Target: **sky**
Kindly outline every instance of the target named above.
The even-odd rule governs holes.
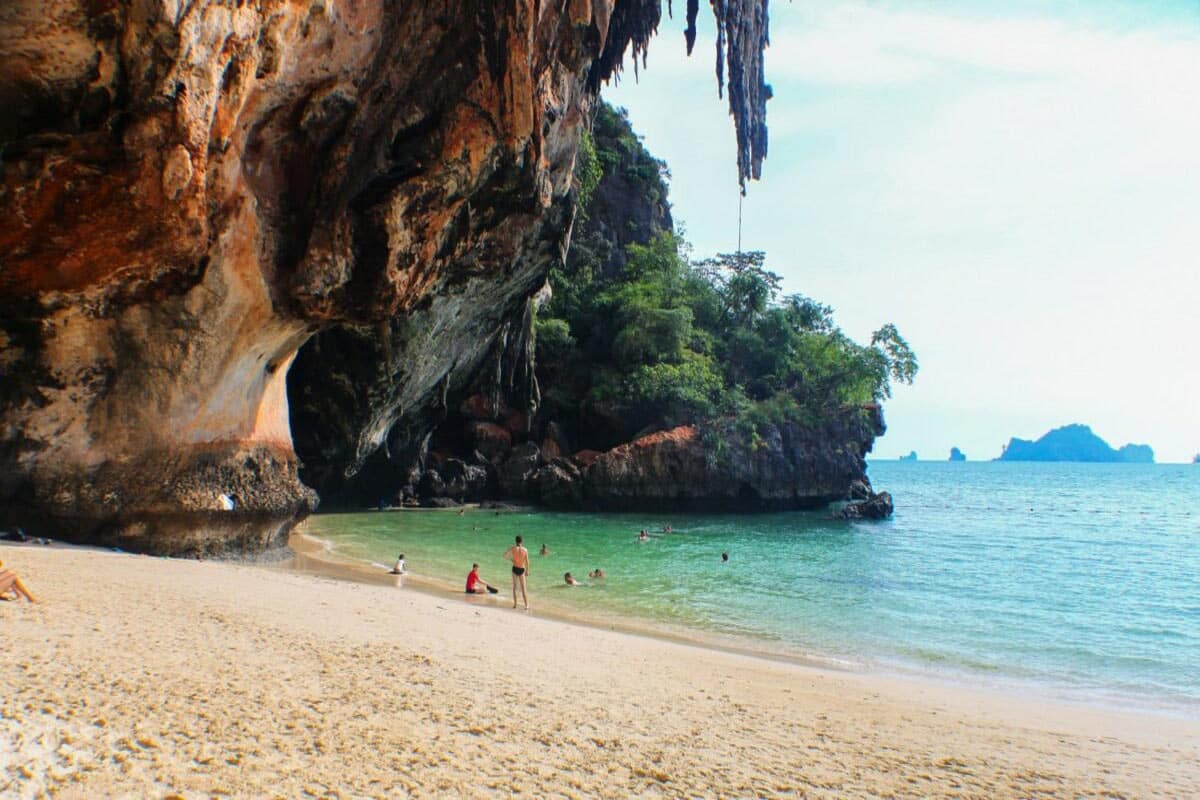
[[[945,459],[954,445],[973,459],[994,459],[1011,436],[1034,440],[1053,427],[1082,421],[1116,448],[1128,442],[1151,444],[1159,461],[1185,461],[1200,449],[1200,130],[1200,0],[1181,2],[840,2],[772,2],[770,48],[767,53],[769,152],[760,182],[750,184],[743,206],[742,248],[767,251],[767,267],[783,276],[784,293],[801,293],[833,306],[842,329],[863,343],[883,323],[894,322],[918,355],[921,370],[913,386],[898,386],[885,408],[889,431],[875,446],[874,457],[892,458],[915,449],[922,459]],[[732,120],[715,88],[712,17],[702,3],[700,35],[692,58],[685,58],[680,15],[664,20],[637,81],[631,69],[602,95],[628,113],[650,151],[670,165],[672,211],[699,258],[737,248],[738,193]]]

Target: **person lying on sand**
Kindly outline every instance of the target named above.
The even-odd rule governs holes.
[[[564,580],[567,585],[572,586],[580,586],[581,584],[577,579],[572,576],[570,572],[566,572],[564,576]]]
[[[588,573],[588,578],[598,579],[602,579],[606,577],[604,571],[600,568],[596,568],[595,570]]]
[[[36,603],[37,601],[24,585],[18,576],[13,570],[4,568],[2,560],[0,563],[0,598],[5,599],[18,599],[23,596],[29,603]],[[10,593],[15,593],[16,597],[10,598]]]
[[[488,592],[495,594],[499,591],[482,580],[478,574],[479,564],[473,563],[471,572],[467,575],[465,592],[469,594],[481,594]]]
[[[0,540],[7,541],[14,541],[24,543],[31,541],[30,537],[27,536],[21,527],[17,527],[13,532],[0,532]]]
[[[406,572],[406,563],[404,554],[399,554],[394,566],[390,572],[390,574],[399,575],[404,575]]]
[[[40,537],[29,537],[20,526],[13,532],[0,532],[0,540],[7,541],[14,541],[24,543],[33,543],[47,546],[51,544],[51,540]]]

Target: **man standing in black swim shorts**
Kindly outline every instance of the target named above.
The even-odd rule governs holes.
[[[526,581],[529,570],[529,553],[523,545],[521,536],[516,536],[514,545],[505,552],[504,558],[512,562],[513,586],[513,608],[517,608],[517,591],[519,586],[525,610],[529,610]]]

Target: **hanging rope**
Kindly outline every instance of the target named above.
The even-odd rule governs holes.
[[[737,253],[742,253],[742,207],[744,196],[745,195],[739,192],[738,224],[737,245]]]

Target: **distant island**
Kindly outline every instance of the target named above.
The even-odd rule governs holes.
[[[1109,463],[1154,463],[1154,455],[1151,446],[1138,444],[1127,444],[1116,451],[1092,431],[1088,425],[1073,424],[1051,430],[1035,442],[1014,437],[1010,440],[997,460],[1006,461],[1077,462]]]
[[[949,458],[948,460],[952,462],[962,462],[967,460],[967,458],[963,452],[957,447],[951,447]]]
[[[907,455],[898,457],[900,461],[918,461],[918,455],[916,451],[912,451]]]

